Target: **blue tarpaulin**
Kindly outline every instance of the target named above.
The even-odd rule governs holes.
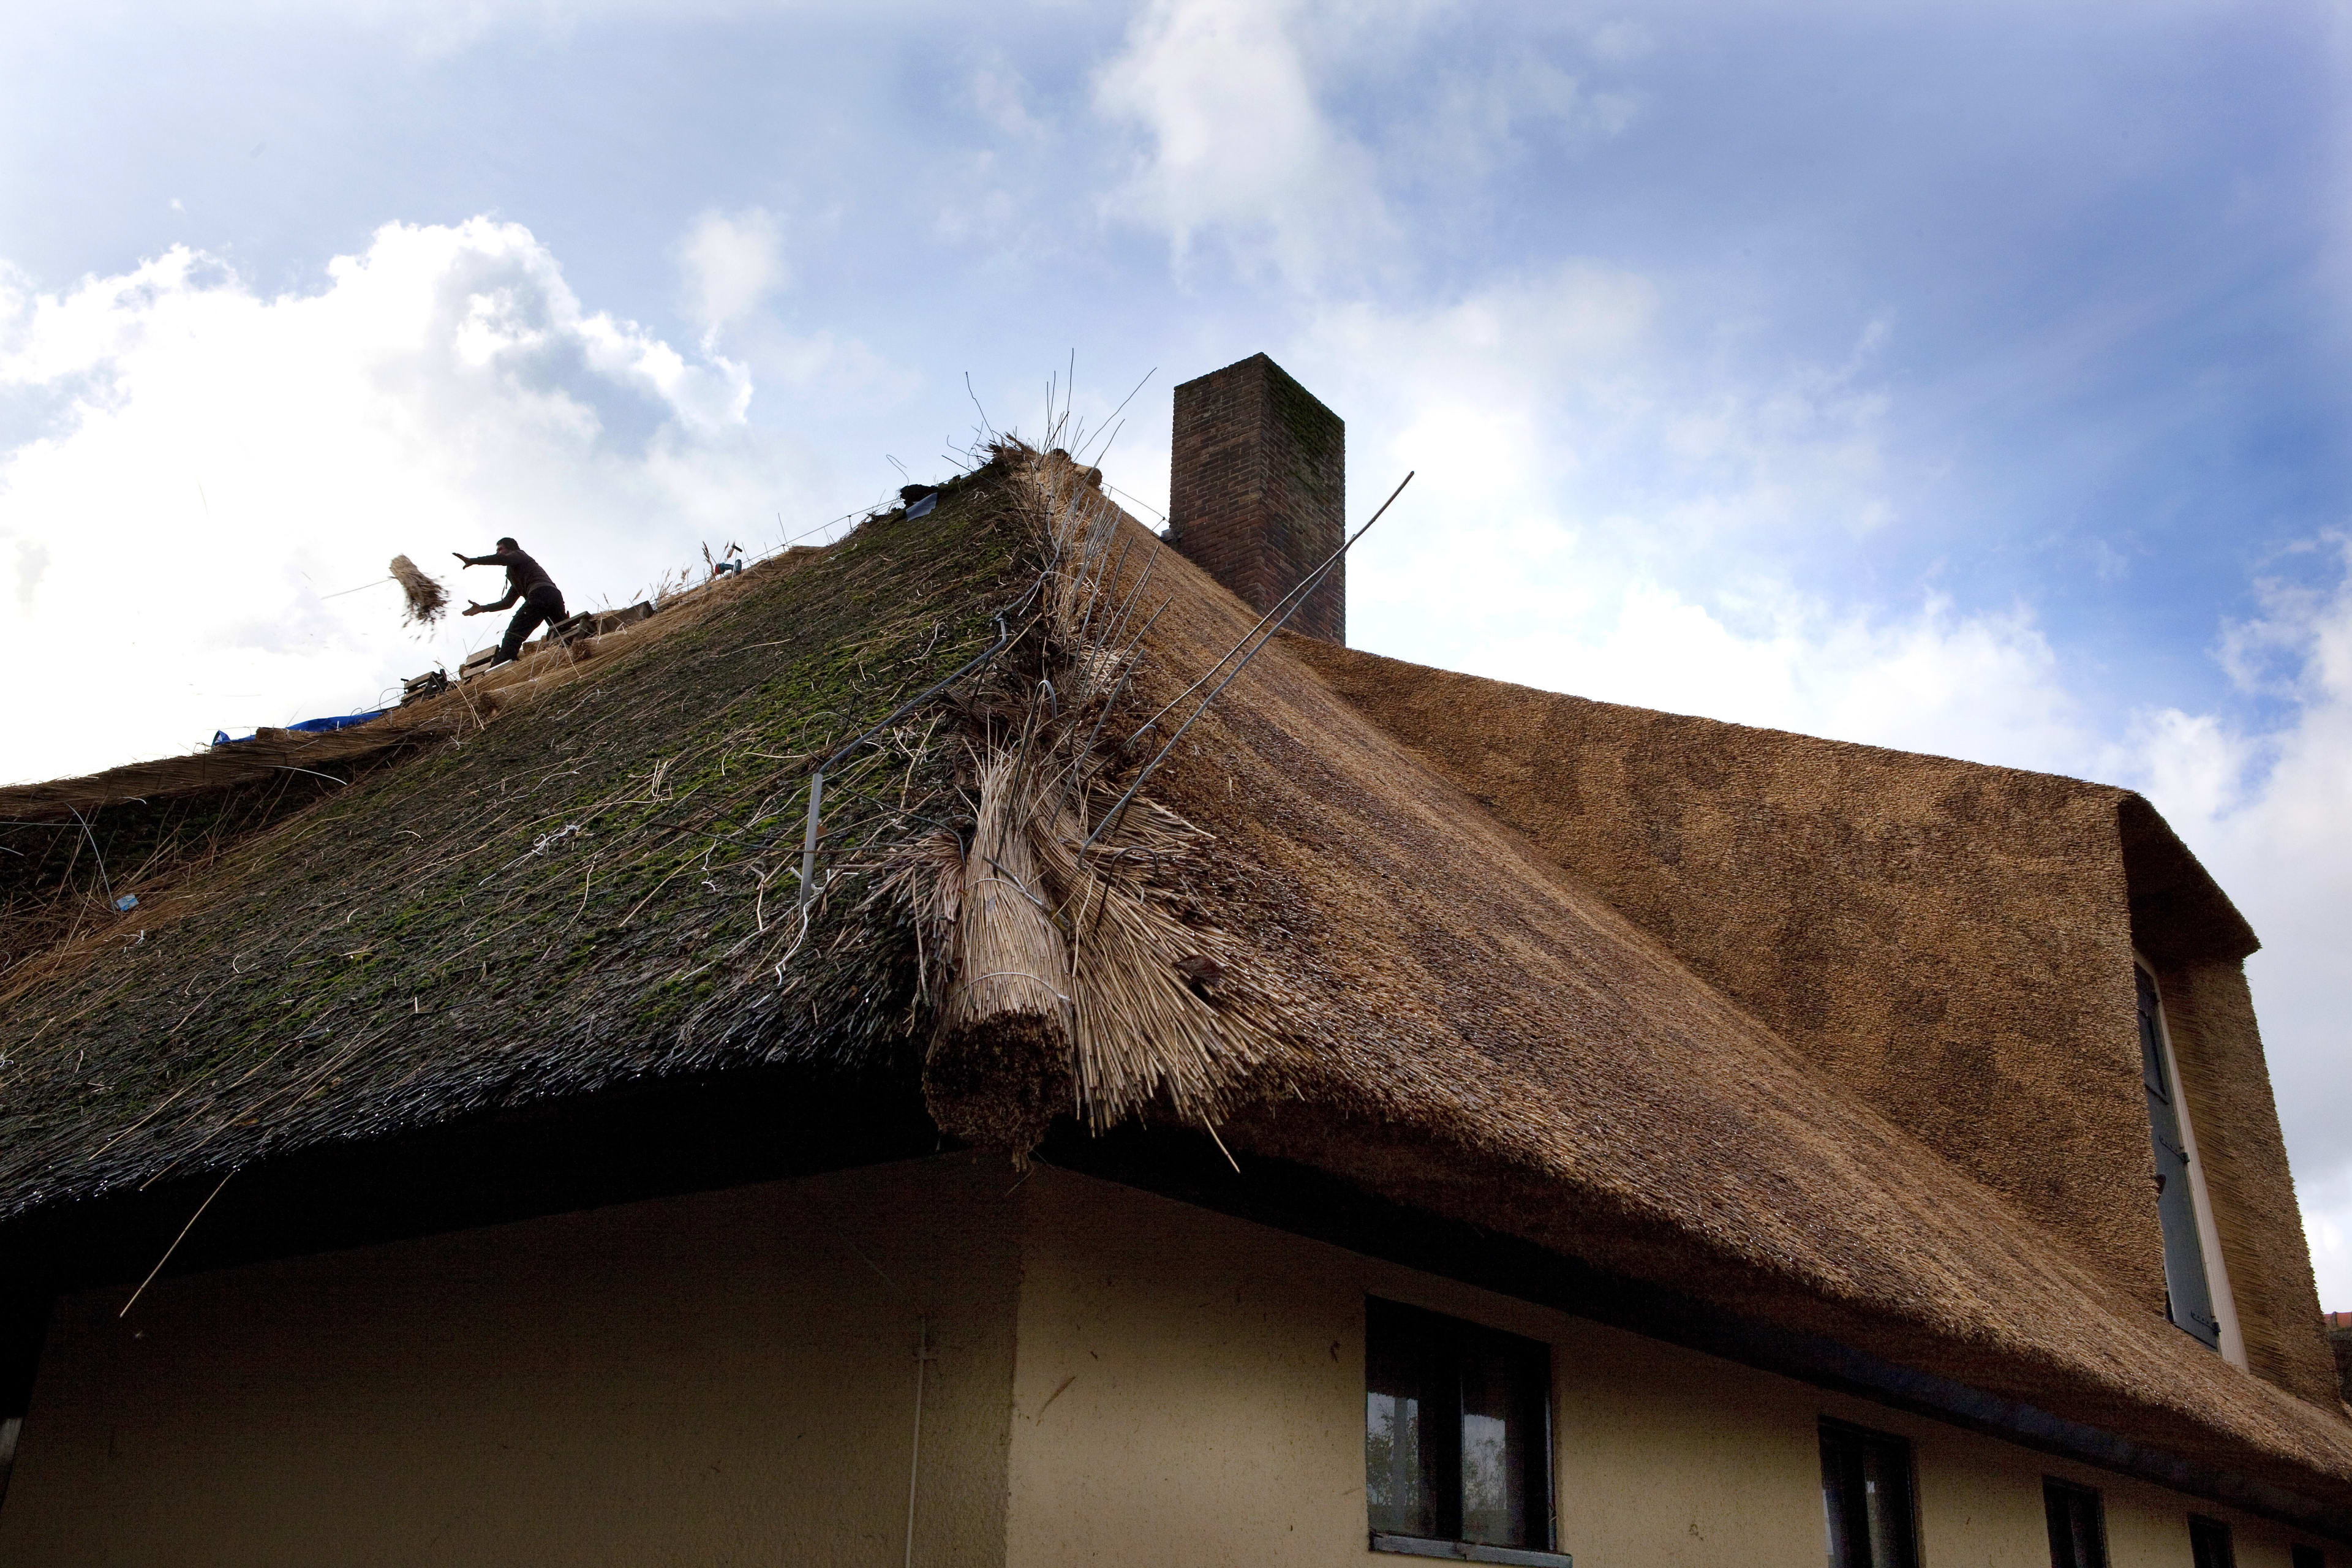
[[[314,719],[285,726],[286,731],[297,733],[324,733],[356,726],[383,717],[390,710],[379,710],[362,713]],[[250,735],[232,738],[225,731],[217,730],[211,744],[217,746],[243,743],[257,737]]]

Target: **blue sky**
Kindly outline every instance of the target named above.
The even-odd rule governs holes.
[[[0,778],[32,778],[186,748],[213,731],[368,705],[395,677],[488,638],[480,620],[420,647],[372,582],[394,549],[428,565],[510,531],[540,551],[577,598],[622,600],[728,538],[758,548],[869,502],[971,438],[966,374],[997,425],[1033,426],[1074,351],[1078,413],[1098,419],[1150,371],[1104,465],[1140,510],[1164,504],[1169,386],[1264,348],[1347,417],[1360,514],[1412,467],[1422,478],[1350,568],[1352,641],[1385,653],[1580,693],[2106,779],[2147,790],[2231,889],[2269,942],[2252,965],[2328,1304],[2352,1307],[2352,1117],[2340,1021],[2352,980],[2352,592],[2347,589],[2346,41],[2338,12],[2304,5],[1239,4],[1226,0],[994,7],[476,0],[340,5],[165,2],[45,8],[0,22],[0,654],[81,661],[69,691],[14,694]]]

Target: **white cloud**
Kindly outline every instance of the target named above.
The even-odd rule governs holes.
[[[973,106],[986,121],[1007,137],[1026,141],[1044,136],[1046,127],[1030,108],[1031,88],[1022,72],[1000,48],[987,51],[971,73],[971,90]]]
[[[2027,606],[1963,607],[1919,584],[1907,603],[1842,604],[1793,584],[1788,562],[1806,542],[1898,524],[1885,491],[1879,433],[1887,402],[1868,374],[1885,327],[1864,322],[1842,363],[1792,366],[1761,384],[1694,381],[1664,369],[1675,306],[1650,279],[1625,270],[1577,262],[1414,312],[1358,303],[1322,310],[1286,358],[1350,414],[1350,458],[1364,506],[1411,468],[1415,489],[1350,567],[1352,639],[1399,657],[1608,700],[2020,765],[2082,772],[2101,755],[2055,654]]]
[[[679,247],[679,259],[693,318],[712,335],[757,309],[770,294],[786,286],[790,277],[783,256],[781,226],[773,215],[756,206],[736,214],[705,213],[695,221]]]
[[[1622,134],[1633,121],[1639,110],[1636,96],[1622,89],[1593,90],[1580,79],[1532,51],[1516,51],[1484,69],[1455,69],[1441,79],[1428,119],[1402,121],[1384,149],[1384,163],[1391,166],[1415,163],[1428,165],[1423,179],[1459,187],[1482,185],[1505,153],[1526,151],[1528,132],[1538,132],[1553,149],[1580,147]]]
[[[1166,232],[1181,257],[1203,232],[1215,231],[1245,261],[1268,260],[1294,282],[1313,279],[1342,255],[1391,228],[1369,153],[1325,115],[1299,33],[1303,7],[1293,0],[1151,0],[1129,29],[1124,50],[1100,71],[1095,84],[1095,106],[1109,119],[1140,128],[1146,143],[1106,205],[1112,214]]]
[[[480,552],[509,532],[541,556],[575,605],[629,596],[707,539],[765,537],[780,507],[803,513],[809,460],[799,445],[748,429],[749,373],[710,353],[685,354],[635,325],[583,308],[551,255],[522,226],[478,218],[453,226],[385,226],[362,255],[336,258],[318,292],[264,297],[219,260],[179,247],[129,272],[47,295],[0,271],[0,391],[44,403],[38,436],[0,451],[0,555],[15,579],[0,603],[0,659],[16,670],[70,668],[69,678],[17,684],[0,754],[0,778],[25,780],[179,751],[221,729],[365,709],[405,675],[494,640],[502,617],[456,618],[423,647],[399,626],[395,588],[327,596],[382,578],[390,555],[404,552],[472,596],[497,597],[493,573],[460,574],[448,551]]]

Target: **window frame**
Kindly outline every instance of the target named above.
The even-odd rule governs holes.
[[[2098,1489],[2045,1475],[2043,1481],[2045,1524],[2048,1530],[2052,1568],[2110,1568],[2105,1524],[2104,1498]],[[2074,1561],[2071,1553],[2062,1560],[2059,1543],[2059,1509],[2062,1501],[2086,1501],[2091,1523],[2090,1542],[2095,1560],[2085,1563]]]
[[[1868,1562],[1841,1563],[1832,1552],[1829,1559],[1829,1568],[1919,1568],[1923,1554],[1915,1446],[1907,1437],[1824,1415],[1817,1422],[1822,1460],[1825,1531],[1830,1531],[1828,1544],[1833,1548],[1839,1538],[1832,1529],[1830,1512],[1830,1444],[1835,1439],[1889,1449],[1899,1455],[1899,1470],[1903,1491],[1900,1512],[1904,1562],[1881,1564],[1870,1550],[1866,1521],[1861,1536]],[[1852,1520],[1848,1521],[1848,1537],[1852,1535]]]
[[[2193,1568],[2235,1568],[2233,1534],[2229,1523],[2212,1516],[2192,1512],[2187,1516],[2191,1550]]]
[[[1370,1551],[1546,1568],[1572,1568],[1572,1556],[1557,1550],[1559,1536],[1552,1346],[1545,1342],[1392,1299],[1365,1295],[1365,1436],[1367,1463],[1366,1517]],[[1519,1365],[1508,1397],[1528,1419],[1524,1450],[1518,1463],[1526,1540],[1519,1545],[1464,1539],[1461,1432],[1465,1373],[1480,1352]],[[1373,1522],[1374,1498],[1369,1470],[1373,1437],[1371,1400],[1382,1392],[1378,1384],[1401,1363],[1417,1363],[1422,1374],[1453,1389],[1453,1408],[1439,1413],[1444,1426],[1424,1439],[1435,1462],[1424,1474],[1432,1491],[1433,1526],[1451,1534],[1420,1535],[1381,1527]]]
[[[2159,1230],[2163,1239],[2167,1321],[2233,1364],[2243,1364],[2225,1263],[2220,1255],[2218,1224],[2211,1212],[2160,984],[2155,968],[2134,952],[2136,1008],[2152,1159],[2155,1163]],[[2166,1156],[2178,1163],[2179,1194],[2171,1194]],[[2179,1217],[2167,1216],[2168,1197]]]

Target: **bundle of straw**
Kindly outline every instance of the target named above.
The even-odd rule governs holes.
[[[397,554],[390,562],[390,573],[403,588],[406,602],[404,618],[406,624],[427,627],[438,621],[449,603],[446,591],[437,581],[426,574],[404,554]]]

